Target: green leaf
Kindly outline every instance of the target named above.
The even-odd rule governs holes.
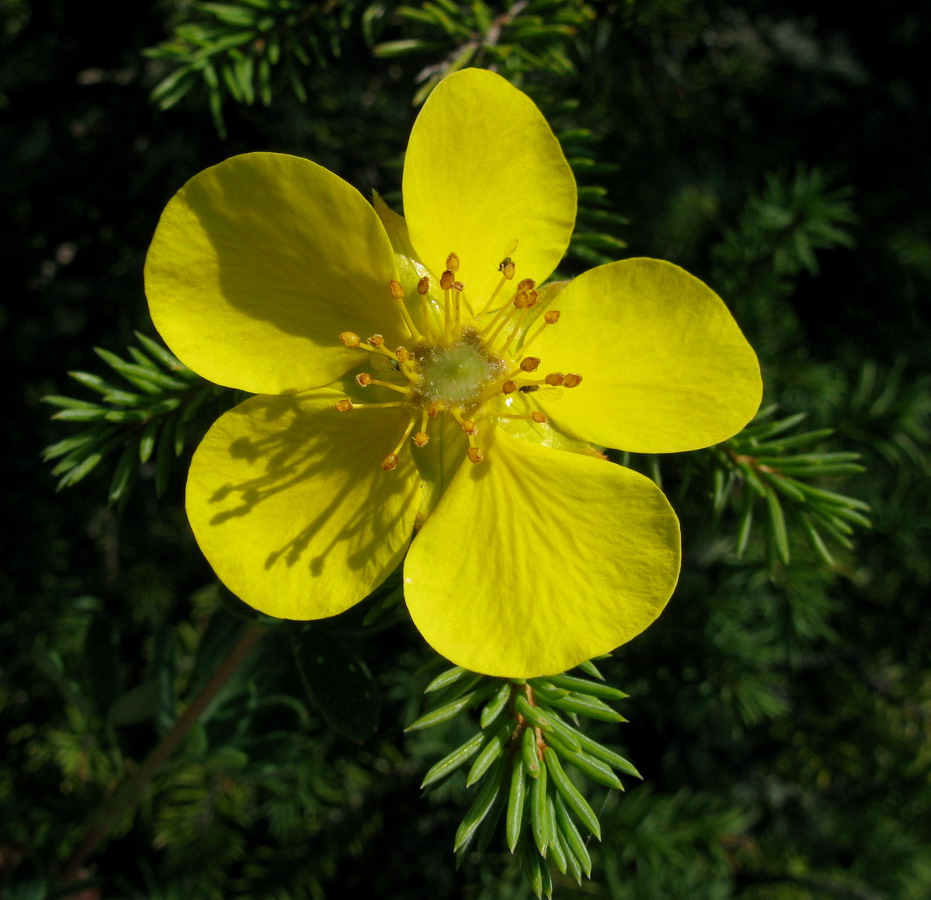
[[[526,800],[526,771],[521,756],[513,756],[512,761],[512,768],[505,829],[507,843],[512,855],[515,850],[521,834],[524,818],[524,811]]]
[[[536,846],[541,856],[546,856],[548,846],[551,838],[549,813],[547,801],[547,766],[545,762],[540,766],[539,775],[533,782],[531,786],[530,818],[531,830]]]
[[[496,760],[500,758],[515,726],[512,720],[508,719],[500,723],[493,732],[486,732],[486,741],[481,751],[475,760],[467,776],[466,786],[469,787],[480,779]]]
[[[483,745],[485,736],[480,730],[463,744],[431,767],[426,774],[421,785],[422,790],[446,777],[474,756]]]
[[[484,706],[480,715],[480,724],[483,729],[491,725],[497,718],[505,708],[513,693],[513,685],[509,682],[505,681],[487,704]]]
[[[571,781],[563,769],[555,752],[548,748],[544,753],[544,767],[548,772],[560,794],[568,807],[594,836],[600,840],[601,836],[600,824],[596,815],[584,797]]]
[[[503,759],[498,759],[479,791],[473,803],[464,817],[457,831],[454,843],[454,850],[457,851],[464,846],[471,840],[479,826],[490,811],[502,788],[504,770]]]

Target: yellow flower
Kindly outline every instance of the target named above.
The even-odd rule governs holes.
[[[600,266],[565,284],[542,287],[568,246],[575,219],[576,183],[555,137],[531,100],[496,74],[468,69],[444,79],[423,107],[411,134],[403,175],[404,219],[368,202],[339,177],[305,159],[264,152],[235,157],[197,175],[172,199],[162,216],[146,261],[146,287],[155,326],[178,357],[208,380],[258,394],[219,418],[195,453],[187,485],[187,510],[196,539],[221,580],[244,601],[272,616],[309,620],[337,614],[366,597],[405,558],[403,587],[411,616],[428,643],[448,659],[475,671],[518,678],[559,672],[634,638],[658,616],[676,585],[680,558],[678,521],[661,491],[648,478],[604,460],[588,443],[648,453],[694,450],[729,438],[752,417],[761,399],[758,360],[722,302],[708,287],[672,264],[639,258]]]

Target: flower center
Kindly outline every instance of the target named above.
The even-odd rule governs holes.
[[[465,329],[455,343],[445,346],[428,346],[417,348],[413,355],[419,366],[420,380],[412,392],[411,401],[414,405],[442,404],[446,408],[459,407],[468,412],[479,404],[485,387],[496,381],[506,371],[506,363],[489,353],[475,330]]]
[[[411,336],[410,349],[402,345],[393,351],[386,347],[384,337],[378,333],[364,340],[355,332],[344,332],[339,336],[343,344],[388,360],[391,370],[406,379],[406,385],[380,379],[365,371],[355,377],[361,387],[377,386],[401,395],[397,400],[373,403],[359,403],[347,397],[335,404],[339,413],[357,409],[395,407],[407,411],[409,422],[396,448],[381,463],[386,472],[396,468],[399,454],[410,437],[418,448],[429,443],[428,422],[442,413],[454,418],[468,440],[467,458],[475,464],[485,459],[477,439],[481,422],[504,418],[528,419],[537,424],[547,423],[547,416],[536,409],[527,415],[512,414],[508,408],[489,409],[491,401],[508,395],[577,387],[583,378],[578,373],[550,373],[541,378],[528,377],[540,367],[541,359],[525,354],[541,331],[557,322],[561,313],[551,309],[530,321],[530,314],[539,299],[532,279],[521,280],[509,301],[496,305],[499,296],[515,275],[515,263],[508,257],[498,266],[502,279],[477,313],[469,302],[462,282],[456,280],[460,258],[451,252],[439,284],[444,296],[442,305],[430,300],[430,278],[424,277],[417,282],[414,308],[420,311],[418,327],[405,301],[407,295],[401,283],[392,280],[388,287]]]

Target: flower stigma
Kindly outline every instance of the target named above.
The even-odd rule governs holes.
[[[334,405],[341,414],[360,409],[395,407],[406,410],[410,420],[396,448],[381,461],[383,471],[395,470],[399,456],[409,439],[419,449],[428,444],[430,422],[441,415],[450,416],[468,439],[467,458],[476,465],[485,459],[480,440],[486,423],[497,418],[525,419],[535,424],[546,424],[547,416],[538,410],[521,416],[491,406],[493,400],[511,395],[578,387],[583,378],[579,373],[550,372],[537,377],[541,359],[526,353],[538,334],[559,321],[560,311],[548,310],[531,321],[540,323],[532,331],[527,328],[531,310],[540,302],[534,280],[524,278],[510,291],[517,265],[509,256],[497,266],[502,278],[478,311],[474,313],[458,275],[461,259],[451,251],[438,283],[444,302],[434,304],[429,297],[432,283],[427,275],[420,278],[416,286],[419,325],[405,303],[406,291],[399,281],[392,280],[388,286],[410,336],[409,346],[387,347],[383,336],[377,333],[364,339],[349,330],[338,335],[344,346],[365,351],[388,362],[392,376],[406,380],[398,382],[381,379],[366,371],[355,376],[358,386],[391,392],[394,399],[362,404],[346,396]],[[510,299],[502,304],[500,298],[511,293]]]

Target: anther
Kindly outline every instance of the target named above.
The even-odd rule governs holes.
[[[446,259],[446,268],[454,272],[458,271],[460,265],[460,261],[458,256],[455,252],[451,252]]]
[[[564,376],[559,372],[546,375],[545,380],[545,384],[552,386],[560,386],[564,384]]]
[[[507,380],[502,386],[502,392],[507,395],[516,391],[518,387],[517,383],[511,380]]]
[[[397,280],[390,280],[389,285],[391,294],[394,299],[401,300],[404,298],[405,294],[403,287]]]
[[[413,435],[413,441],[417,447],[421,448],[425,446],[429,441],[429,435],[424,432],[418,432]]]
[[[373,377],[368,373],[359,373],[355,379],[360,386],[364,387],[369,385],[373,382]]]
[[[464,284],[459,281],[454,281],[450,287],[458,292],[462,292],[464,289]]]
[[[576,373],[567,373],[563,380],[563,386],[567,388],[572,388],[578,386],[582,380],[582,376]]]
[[[441,401],[434,401],[430,403],[427,409],[428,414],[431,418],[435,418],[442,410],[443,408]]]
[[[541,358],[531,357],[525,357],[520,364],[520,369],[526,372],[533,372],[538,368],[541,362]]]
[[[353,404],[350,399],[346,398],[339,401],[334,405],[337,411],[342,413],[350,411],[353,409]]]
[[[461,426],[464,432],[469,435],[475,435],[478,430],[476,423],[470,419],[461,419]]]
[[[398,464],[398,455],[395,453],[391,453],[383,459],[381,463],[382,470],[390,471],[396,468]]]
[[[383,336],[379,334],[375,334],[367,338],[367,342],[370,346],[375,347],[380,347],[384,345],[385,340]]]
[[[422,276],[418,282],[417,286],[417,290],[419,294],[424,295],[428,292],[430,284],[430,279],[426,276]]]
[[[544,319],[547,324],[555,324],[559,320],[560,316],[560,311],[556,310],[549,310],[544,315]]]
[[[518,290],[523,290],[528,292],[534,289],[536,283],[533,279],[527,278],[518,283]]]
[[[411,358],[411,354],[405,347],[401,346],[395,350],[395,355],[399,363],[403,363],[409,361]]]
[[[503,260],[499,265],[498,269],[507,280],[512,280],[514,276],[516,266],[512,259],[508,257]]]
[[[479,463],[483,461],[484,455],[481,450],[474,446],[468,448],[467,453],[468,459],[473,463]]]
[[[452,287],[454,279],[453,273],[448,269],[443,272],[441,276],[440,283],[441,289],[448,290]]]
[[[538,411],[531,412],[531,417],[534,422],[540,424],[544,424],[548,422],[547,416],[543,413]]]
[[[538,292],[535,290],[529,290],[528,293],[528,298],[529,302],[528,304],[528,308],[535,306],[538,300]]]
[[[519,309],[526,309],[531,305],[530,301],[530,297],[527,291],[523,289],[518,289],[513,300],[513,305]]]
[[[361,342],[361,339],[359,335],[350,331],[340,333],[339,338],[344,345],[350,348],[357,348]]]

